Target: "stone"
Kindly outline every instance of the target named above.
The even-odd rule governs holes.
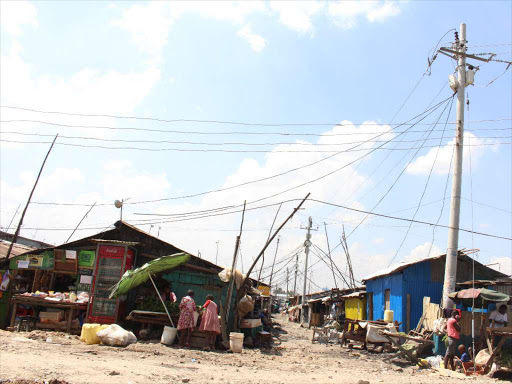
[[[357,384],[370,384],[370,382],[366,380],[359,380]]]
[[[108,374],[112,376],[120,375],[120,373],[116,371],[112,371]]]
[[[189,378],[183,378],[182,381],[183,383],[187,383],[191,381],[190,380]]]

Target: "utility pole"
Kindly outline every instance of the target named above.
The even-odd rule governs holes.
[[[451,48],[441,47],[438,52],[457,61],[457,80],[450,76],[450,86],[457,94],[456,125],[456,145],[454,153],[454,163],[449,226],[447,250],[443,292],[443,308],[448,308],[452,306],[452,301],[448,298],[448,294],[454,292],[456,281],[460,211],[463,155],[464,114],[465,94],[465,88],[469,85],[473,84],[474,78],[474,74],[479,68],[466,63],[466,58],[479,61],[486,62],[494,61],[512,65],[512,62],[495,59],[496,53],[488,53],[475,55],[466,53],[467,49],[466,30],[466,24],[462,23],[460,26],[460,35],[455,31],[455,42]],[[465,70],[467,65],[468,71]],[[486,58],[482,56],[489,56]]]
[[[296,256],[295,271],[294,281],[293,296],[295,297],[297,291],[296,288],[297,283],[298,269],[298,261],[299,257],[297,252]],[[295,303],[298,304],[298,303],[299,302]]]
[[[65,243],[69,243],[69,242],[71,238],[83,221],[88,215],[92,210],[96,204],[96,202],[95,202],[82,218],[73,231],[68,238]]]
[[[289,293],[288,287],[289,277],[289,268],[287,268],[286,271],[286,298],[288,301]]]
[[[26,213],[32,197],[37,185],[49,155],[53,148],[56,141],[58,137],[58,133],[52,143],[44,159],[36,179],[33,187],[28,198],[27,202],[23,211],[19,222],[16,230],[11,240],[5,259],[4,263],[9,264],[9,257],[11,253],[13,246],[16,242]]]
[[[216,244],[216,254],[215,263],[217,266],[218,255],[219,241],[217,241]]]
[[[460,38],[455,32],[456,55],[458,63],[457,70],[457,97],[456,120],[456,146],[454,156],[454,162],[450,213],[448,238],[443,293],[443,308],[449,308],[451,300],[448,298],[448,294],[455,291],[457,264],[460,212],[462,175],[463,155],[464,113],[466,78],[466,59],[465,55],[467,47],[466,36],[466,26],[464,23],[460,25]]]
[[[304,243],[305,249],[305,255],[304,278],[304,282],[302,300],[302,323],[307,322],[308,318],[306,314],[305,306],[306,302],[307,279],[308,260],[311,243],[310,238],[311,240],[312,217],[309,217],[308,226],[304,229],[307,229],[306,239]]]

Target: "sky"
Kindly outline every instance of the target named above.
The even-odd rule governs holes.
[[[512,4],[508,2],[287,1],[215,2],[90,2],[0,1],[1,26],[0,99],[0,227],[14,232],[42,162],[55,135],[59,134],[27,211],[21,231],[23,236],[61,245],[94,203],[72,240],[103,231],[121,218],[113,200],[125,200],[122,219],[184,250],[221,265],[230,265],[241,220],[241,206],[247,201],[238,267],[246,271],[266,242],[274,220],[274,231],[309,192],[312,196],[282,230],[266,252],[261,277],[269,280],[272,262],[276,258],[274,282],[285,288],[287,277],[291,290],[298,253],[297,291],[302,286],[305,255],[303,248],[309,216],[312,220],[312,249],[308,257],[308,290],[343,286],[348,272],[347,258],[339,242],[344,229],[356,281],[392,264],[445,253],[450,208],[451,172],[456,104],[447,79],[456,69],[452,58],[436,53],[436,47],[450,47],[461,22],[467,24],[468,52],[505,61],[512,61]],[[512,77],[506,63],[472,61],[477,68],[474,84],[466,89],[463,179],[460,228],[459,248],[478,249],[477,260],[512,276]],[[329,247],[337,268],[335,281],[326,256]],[[407,220],[368,215],[359,211],[371,212]]]

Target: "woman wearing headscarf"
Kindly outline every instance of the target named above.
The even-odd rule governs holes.
[[[218,317],[218,308],[217,304],[213,301],[214,297],[211,295],[207,295],[205,304],[202,307],[204,310],[199,330],[206,333],[206,341],[207,345],[204,350],[214,350],[216,337],[220,332],[220,325]]]
[[[193,315],[196,310],[196,305],[193,299],[194,295],[194,291],[190,289],[187,293],[187,296],[183,297],[179,305],[180,315],[177,328],[180,333],[180,346],[183,347],[183,346],[190,347],[190,337],[193,330],[195,326],[194,315]]]

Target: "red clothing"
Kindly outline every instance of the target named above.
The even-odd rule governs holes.
[[[455,324],[457,324],[457,320],[456,319],[452,317],[453,318],[448,319],[447,324],[447,336],[458,340],[460,338],[460,334],[458,330],[455,328]]]

